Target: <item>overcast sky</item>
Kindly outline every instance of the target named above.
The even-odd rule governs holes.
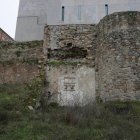
[[[0,0],[0,28],[1,28],[7,32],[10,36],[14,38],[15,36],[16,23],[18,12],[19,0]]]

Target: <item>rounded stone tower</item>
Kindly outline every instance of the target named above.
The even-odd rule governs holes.
[[[98,41],[96,58],[96,62],[98,90],[98,95],[103,101],[114,100],[140,100],[140,12],[119,12],[121,13],[116,13],[105,17],[105,18],[101,20],[98,26]]]

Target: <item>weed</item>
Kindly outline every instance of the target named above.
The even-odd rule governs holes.
[[[123,139],[130,140],[139,140],[140,134],[139,135],[140,127],[140,102],[118,102],[120,101],[89,105],[82,107],[74,106],[76,107],[59,107],[58,104],[52,103],[43,114],[41,110],[37,110],[34,112],[29,111],[27,107],[24,102],[25,97],[30,93],[30,89],[26,88],[25,89],[26,85],[8,85],[0,85],[0,140],[60,140],[87,140],[85,139],[93,140],[91,139],[98,140],[125,140]]]

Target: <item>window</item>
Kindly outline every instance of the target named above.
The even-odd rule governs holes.
[[[105,12],[107,16],[108,14],[108,4],[105,4]]]
[[[65,7],[63,5],[62,7],[62,21],[64,21],[65,11]]]
[[[77,8],[77,14],[78,20],[81,20],[81,6],[80,4]]]

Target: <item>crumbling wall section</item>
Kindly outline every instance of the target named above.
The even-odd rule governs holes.
[[[94,68],[95,64],[95,38],[96,34],[95,25],[63,25],[61,26],[46,26],[45,31],[45,36],[44,51],[46,58],[47,64],[46,71],[47,75],[46,78],[48,82],[48,93],[52,95],[52,100],[58,101],[57,102],[61,105],[80,105],[87,104],[94,101],[95,99],[95,72]]]

